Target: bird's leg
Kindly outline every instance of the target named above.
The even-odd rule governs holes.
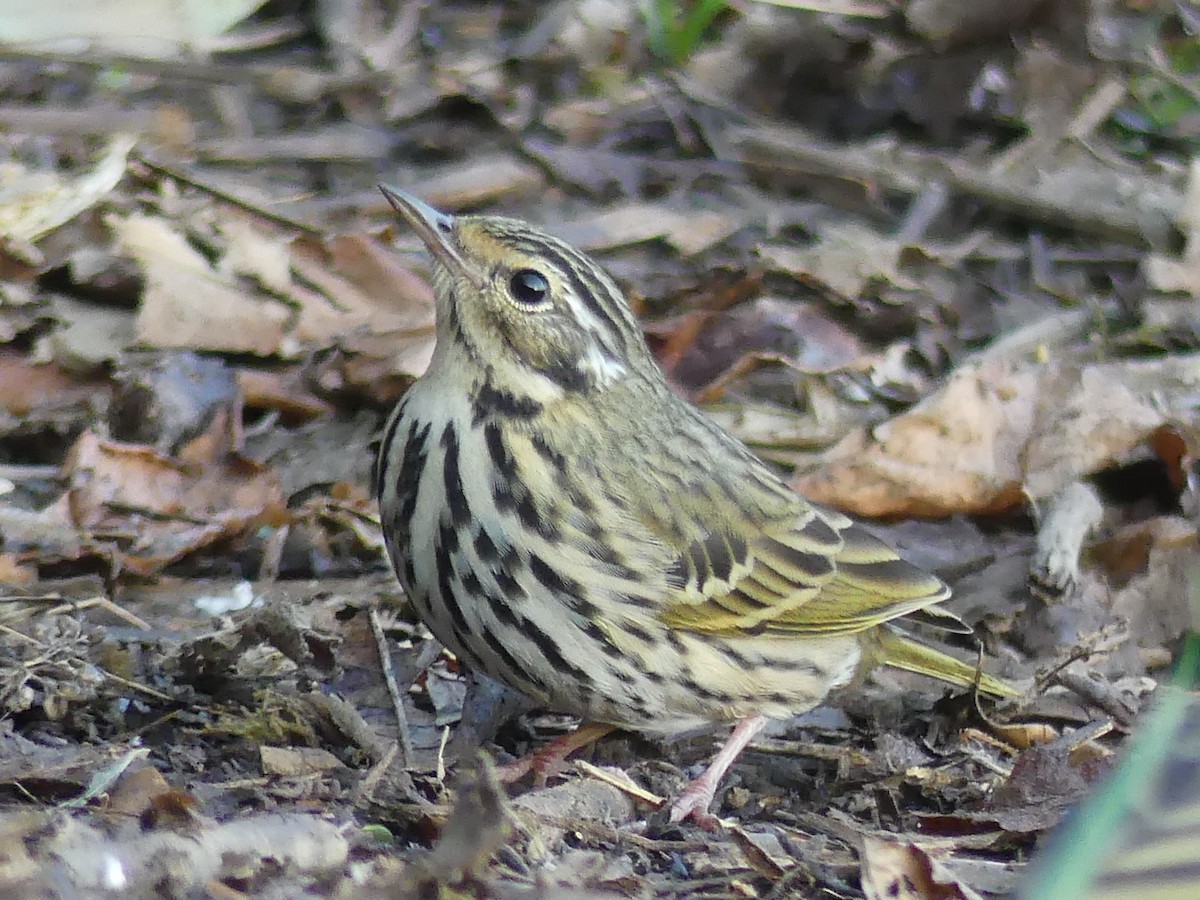
[[[763,729],[770,720],[765,716],[755,716],[740,720],[706,770],[688,785],[672,805],[669,818],[671,822],[680,822],[690,817],[700,827],[710,829],[716,827],[717,821],[708,811],[716,790],[729,768],[745,748]]]
[[[605,735],[614,730],[615,726],[602,723],[587,723],[549,743],[535,752],[524,756],[502,767],[498,771],[500,782],[510,784],[520,780],[531,772],[535,775],[536,782],[541,785],[548,776],[559,770],[567,756],[579,749],[598,740]]]

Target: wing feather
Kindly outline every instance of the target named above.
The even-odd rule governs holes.
[[[935,606],[949,596],[949,589],[940,579],[899,558],[888,545],[838,513],[806,506],[793,521],[763,532],[747,545],[723,534],[707,534],[682,550],[682,564],[689,577],[686,585],[672,593],[660,618],[671,627],[724,636],[771,634],[795,636],[828,636],[854,634],[907,614],[950,631],[969,630],[957,618]]]

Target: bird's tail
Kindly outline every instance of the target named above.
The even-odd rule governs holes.
[[[1005,682],[987,674],[978,668],[918,642],[887,626],[875,629],[872,637],[877,645],[873,648],[875,658],[881,663],[904,670],[919,673],[952,684],[965,687],[976,687],[979,691],[999,698],[1018,697],[1021,693]]]

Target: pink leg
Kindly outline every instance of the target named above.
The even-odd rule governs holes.
[[[538,784],[543,784],[547,776],[556,772],[561,767],[567,756],[579,749],[594,742],[615,729],[614,726],[601,723],[588,723],[552,741],[535,752],[524,756],[498,769],[501,783],[509,784],[519,781],[531,772],[535,774],[535,779]]]
[[[763,729],[770,720],[765,716],[756,716],[740,720],[707,769],[688,786],[671,807],[670,822],[680,822],[690,817],[699,827],[711,829],[717,825],[717,819],[707,812],[717,788],[727,771],[743,750]]]

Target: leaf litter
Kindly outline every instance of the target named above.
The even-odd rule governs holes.
[[[0,75],[7,156],[0,193],[0,887],[24,895],[166,894],[577,897],[989,896],[1013,891],[1038,840],[1097,784],[1134,731],[1184,633],[1196,546],[1196,188],[1194,132],[1149,100],[1186,84],[1183,13],[1091,7],[1072,16],[1031,17],[1031,5],[909,4],[906,30],[872,6],[747,3],[722,11],[699,44],[670,65],[654,55],[664,36],[628,5],[586,0],[543,7],[467,4],[237,9],[197,38],[214,52],[189,56],[179,29],[138,40],[45,12],[32,46],[2,35]],[[660,746],[632,735],[604,738],[584,763],[508,797],[476,743],[502,763],[572,725],[475,684],[429,639],[389,573],[372,507],[372,433],[433,353],[433,301],[418,244],[396,230],[373,183],[399,183],[447,209],[521,215],[596,253],[629,292],[671,380],[813,497],[853,513],[954,585],[953,609],[977,625],[989,666],[1026,690],[1019,704],[989,710],[889,671],[761,738],[734,770],[716,808],[726,827],[714,836],[667,824],[656,808],[711,751],[711,735]]]

